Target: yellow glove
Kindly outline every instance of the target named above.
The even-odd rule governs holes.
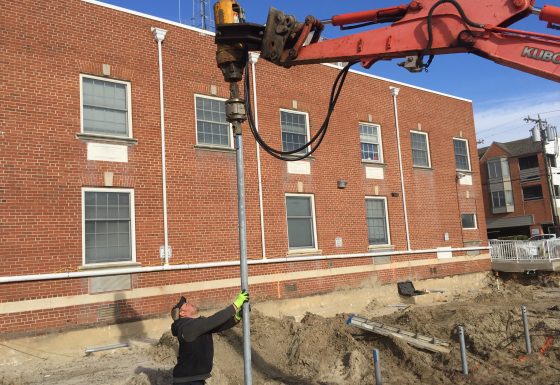
[[[243,290],[242,290],[238,296],[236,298],[233,303],[234,307],[235,307],[236,311],[240,311],[238,310],[241,309],[244,303],[249,301],[249,294],[247,291]]]

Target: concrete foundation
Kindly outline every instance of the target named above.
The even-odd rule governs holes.
[[[85,355],[85,349],[90,348],[125,343],[130,345],[149,344],[157,342],[163,333],[169,330],[171,320],[169,314],[159,318],[129,323],[55,333],[39,336],[6,340],[0,339],[0,366],[16,365],[37,357],[47,360],[53,356],[73,358]],[[275,317],[292,316],[299,320],[308,312],[327,317],[342,313],[357,314],[368,306],[368,313],[373,309],[376,315],[388,314],[399,309],[393,305],[403,304],[403,297],[399,296],[396,284],[380,285],[375,282],[369,282],[359,289],[349,290],[341,290],[327,294],[301,298],[252,303],[252,308],[266,315]],[[439,302],[438,298],[452,298],[452,295],[469,291],[478,291],[484,287],[487,273],[474,274],[412,282],[417,290],[442,291],[419,296],[423,299],[414,299],[414,304],[429,304]],[[216,309],[200,312],[204,315],[212,314]],[[95,354],[110,354],[111,351],[92,353]]]

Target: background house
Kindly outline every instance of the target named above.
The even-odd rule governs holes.
[[[34,331],[137,319],[164,314],[182,293],[208,307],[227,303],[239,289],[239,274],[235,153],[230,129],[224,117],[224,101],[230,93],[216,65],[212,33],[89,0],[25,1],[0,5],[5,24],[2,53],[4,64],[2,89],[0,151],[0,329],[4,333],[29,333],[31,324]],[[251,298],[255,300],[303,296],[359,285],[372,278],[380,283],[454,275],[490,269],[479,168],[473,163],[477,156],[471,101],[352,71],[348,77],[323,144],[310,160],[291,163],[277,161],[258,149],[247,128],[244,135],[248,246]],[[289,149],[309,139],[321,125],[326,113],[330,89],[340,67],[316,65],[285,70],[253,57],[260,134],[272,147]],[[169,265],[162,259],[166,239],[170,252]]]
[[[521,235],[529,236],[545,233],[554,233],[555,215],[557,220],[557,210],[560,193],[560,177],[557,166],[558,157],[557,142],[552,140],[543,146],[543,142],[535,142],[530,138],[518,140],[504,143],[493,142],[489,147],[479,149],[480,162],[483,190],[485,191],[484,200],[488,233],[489,238],[493,239],[504,236]]]

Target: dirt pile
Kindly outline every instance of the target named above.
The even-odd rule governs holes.
[[[361,316],[409,331],[431,336],[450,342],[453,350],[448,354],[426,352],[410,346],[401,340],[374,334],[346,324],[347,314],[326,318],[308,312],[299,323],[292,317],[270,318],[254,310],[251,314],[252,372],[254,385],[360,385],[375,384],[372,351],[375,347],[380,351],[382,374],[385,385],[423,384],[428,385],[560,385],[560,275],[531,279],[498,281],[491,275],[484,290],[470,290],[444,303],[429,305],[415,305],[397,310],[389,315],[379,316],[383,301],[375,298],[360,312]],[[54,360],[30,361],[20,366],[0,368],[0,385],[45,384],[163,385],[172,383],[171,370],[176,361],[177,340],[168,332],[163,334],[156,345],[134,346],[129,349],[62,362]],[[212,377],[207,381],[208,385],[243,385],[243,355],[242,330],[239,326],[215,337],[215,363]],[[462,375],[457,330],[457,325],[464,325],[467,345],[470,375],[466,377]],[[534,354],[526,356],[520,305],[527,305]]]

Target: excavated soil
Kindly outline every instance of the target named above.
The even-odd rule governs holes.
[[[433,353],[415,348],[398,339],[377,335],[346,324],[347,313],[328,318],[308,313],[298,322],[292,317],[274,318],[265,316],[254,310],[251,314],[252,369],[254,385],[340,385],[375,384],[372,350],[376,347],[380,351],[383,385],[425,384],[430,385],[461,385],[465,384],[488,385],[560,385],[560,274],[533,278],[510,279],[500,283],[498,288],[493,278],[484,289],[448,298],[447,302],[421,306],[414,305],[380,317],[380,305],[373,299],[359,314],[382,323],[451,342],[452,350],[449,354]],[[0,385],[37,384],[92,384],[155,385],[172,384],[171,370],[175,362],[177,342],[168,332],[155,344],[75,359],[30,360],[23,365],[0,369]],[[207,381],[208,385],[244,385],[243,371],[242,330],[239,326],[215,337],[215,363],[212,377]],[[464,325],[468,352],[469,376],[462,375],[457,329],[457,325]],[[526,356],[520,305],[527,305],[534,353]]]

